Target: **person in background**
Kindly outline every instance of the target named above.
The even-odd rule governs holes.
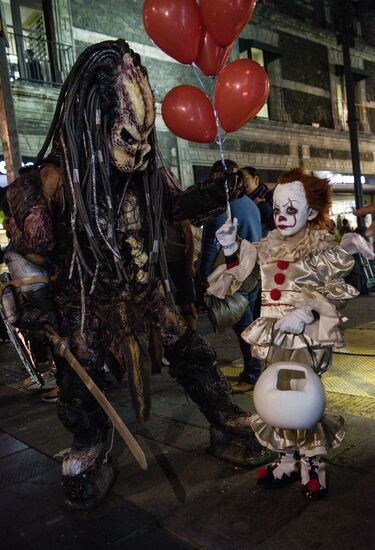
[[[6,198],[6,188],[0,188],[0,213],[2,217],[6,216],[8,209]],[[0,342],[9,342],[9,337],[4,323],[0,317]],[[4,260],[3,255],[3,250],[0,246],[0,267],[5,268]]]
[[[55,365],[49,349],[36,337],[28,338],[29,347],[38,370],[41,374],[44,380],[44,384],[42,389],[39,384],[28,377],[23,382],[23,388],[28,391],[42,390],[41,397],[41,401],[45,403],[53,403],[57,402],[59,394],[55,377]]]
[[[243,293],[250,303],[240,320],[232,327],[238,338],[243,358],[244,366],[237,385],[232,388],[233,392],[242,392],[252,390],[260,374],[260,362],[252,357],[250,347],[241,337],[241,333],[253,320],[253,309],[260,287],[259,281],[257,285],[250,293]],[[260,241],[262,234],[260,214],[254,202],[248,196],[244,195],[230,203],[231,219],[238,219],[238,236],[251,242]],[[222,248],[216,238],[215,233],[225,222],[227,218],[226,213],[222,213],[212,220],[205,224],[203,230],[201,256],[199,270],[201,280],[207,283],[207,279],[221,261],[219,255],[225,257],[221,254]],[[221,177],[225,171],[221,161],[216,161],[212,167],[211,172],[211,177]],[[228,172],[239,172],[239,165],[228,159],[224,161]]]
[[[4,323],[1,317],[0,318],[0,343],[2,342],[6,343],[9,342],[9,337]],[[0,265],[4,263],[3,255],[3,251],[0,247]]]
[[[273,230],[275,228],[273,216],[273,207],[272,203],[273,199],[273,192],[268,189],[266,185],[261,183],[259,174],[255,168],[251,166],[247,166],[241,169],[244,176],[246,190],[246,194],[252,199],[259,209],[261,220],[262,234],[262,238],[266,237],[269,231]],[[261,289],[260,287],[253,309],[253,320],[257,319],[260,315],[261,301]]]
[[[42,376],[44,380],[43,393],[42,391],[41,400],[46,403],[52,403],[58,401],[58,392],[54,372],[55,366],[47,346],[35,337],[28,338],[27,335],[24,335],[25,340],[28,344],[29,349],[38,371]],[[7,219],[10,215],[10,211],[6,195],[6,188],[0,188],[0,211],[4,213],[5,217],[4,222],[4,227],[7,228]],[[41,390],[40,384],[28,376],[23,382],[23,388],[28,391]],[[4,322],[0,318],[0,341],[6,342],[10,341]],[[24,174],[29,170],[29,166],[19,168],[19,174]],[[3,263],[5,249],[0,251],[0,264]]]
[[[34,51],[31,49],[26,49],[26,64],[28,75],[30,80],[39,81],[44,81],[44,79],[40,62],[35,55]]]
[[[333,219],[329,219],[329,220],[327,223],[327,229],[329,233],[333,236],[335,241],[339,243],[340,241],[340,235],[337,229],[336,223]]]
[[[368,237],[375,237],[375,204],[370,204],[372,205],[367,205],[358,209],[358,210],[353,211],[353,214],[358,217],[365,216],[369,214],[373,215],[372,216],[372,222],[370,226],[366,229],[365,235]]]
[[[343,218],[341,227],[339,231],[340,231],[340,235],[343,236],[344,234],[352,232],[352,229],[350,225],[348,220],[345,218]]]
[[[257,206],[259,210],[261,218],[262,233],[262,237],[265,237],[269,231],[274,229],[273,211],[272,202],[272,192],[268,189],[266,185],[261,183],[259,175],[254,167],[250,166],[247,166],[241,169],[245,180],[246,192],[250,199],[252,199]]]
[[[352,212],[357,217],[365,216],[369,214],[372,215],[372,222],[368,228],[366,228],[364,234],[362,228],[358,227],[356,231],[366,239],[371,238],[375,238],[375,204],[371,204],[362,207]],[[368,294],[369,290],[366,283],[363,269],[361,269],[361,278],[358,277],[357,282],[361,284],[361,292]],[[355,254],[353,256],[356,261],[355,269],[358,271],[358,259]],[[371,287],[371,292],[373,292],[375,288]]]

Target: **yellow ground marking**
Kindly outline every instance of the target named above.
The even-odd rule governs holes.
[[[327,406],[327,411],[336,411],[375,419],[375,332],[370,329],[350,329],[345,332],[345,339],[347,343],[347,347],[334,353],[332,367],[321,377],[326,390]],[[220,369],[232,384],[236,382],[243,367],[225,366]]]
[[[375,398],[369,398],[357,396],[347,395],[339,393],[330,392],[326,392],[327,403],[326,408],[329,411],[343,412],[357,416],[363,416],[369,418],[375,419]]]
[[[346,346],[335,351],[335,353],[348,354],[352,354],[375,355],[375,331],[370,329],[366,329],[350,329],[344,330],[344,338]],[[368,328],[369,324],[366,325]]]

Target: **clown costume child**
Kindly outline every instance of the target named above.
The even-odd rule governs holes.
[[[275,229],[258,243],[251,244],[244,240],[239,244],[236,234],[236,220],[229,220],[217,231],[216,236],[224,251],[227,266],[221,266],[210,276],[208,292],[220,298],[232,294],[244,284],[258,262],[260,268],[262,284],[262,298],[261,315],[241,334],[245,341],[251,345],[253,356],[261,360],[264,368],[277,361],[295,361],[311,367],[319,376],[329,368],[332,358],[332,347],[343,347],[340,310],[347,300],[356,296],[358,292],[343,280],[349,274],[354,264],[353,257],[339,246],[325,228],[331,201],[331,188],[328,181],[305,174],[298,168],[281,176],[275,189],[273,200]],[[343,421],[324,414],[314,428],[306,430],[293,430],[268,425],[258,414],[252,416],[252,427],[260,443],[269,449],[278,453],[276,461],[258,470],[258,483],[269,488],[282,486],[301,477],[303,494],[310,499],[323,497],[327,490],[325,465],[321,458],[331,448],[338,446],[344,437]]]

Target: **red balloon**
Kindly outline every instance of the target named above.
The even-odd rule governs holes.
[[[214,102],[222,128],[227,132],[234,132],[254,117],[259,111],[267,100],[269,93],[269,81],[268,76],[264,69],[255,61],[248,59],[239,59],[225,66],[218,76],[214,93]]]
[[[223,47],[230,45],[238,36],[250,19],[255,8],[256,4],[256,0],[200,0],[200,10],[204,25],[216,43]]]
[[[233,43],[224,48],[216,44],[208,32],[208,31],[202,28],[201,38],[198,55],[194,63],[206,76],[216,76],[224,66],[228,59],[231,51],[233,47]]]
[[[165,123],[169,130],[179,137],[191,141],[202,143],[209,143],[215,140],[217,130],[216,121],[212,105],[208,96],[198,88],[190,85],[182,85],[174,88],[167,93],[162,103],[162,116]]]
[[[197,56],[201,32],[201,19],[199,9],[195,0],[145,0],[143,7],[143,21],[144,27],[148,35],[159,48],[178,61],[184,64],[191,64]]]

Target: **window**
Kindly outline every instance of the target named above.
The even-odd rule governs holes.
[[[51,4],[40,0],[3,0],[6,18],[8,24],[9,46],[7,50],[7,56],[11,80],[24,80],[36,83],[61,83],[70,68],[72,51],[72,46],[56,43],[53,27]]]
[[[344,80],[342,76],[338,76],[337,79],[336,92],[337,90],[337,106],[339,123],[342,129],[347,129],[347,120],[348,116],[347,109],[345,94]]]
[[[263,50],[259,49],[255,47],[251,47],[251,48],[240,53],[240,58],[244,59],[249,58],[255,61],[264,68],[266,69]],[[269,119],[268,103],[267,105],[267,101],[262,108],[257,114],[257,117]]]
[[[359,85],[359,82],[370,77],[370,75],[366,70],[352,67],[351,69],[353,85],[354,100],[356,113],[359,123],[359,129],[362,131],[368,131],[368,124],[364,93],[364,88]],[[344,67],[341,65],[336,65],[336,85],[337,101],[338,117],[341,128],[347,130],[348,128],[348,105],[344,74]]]

